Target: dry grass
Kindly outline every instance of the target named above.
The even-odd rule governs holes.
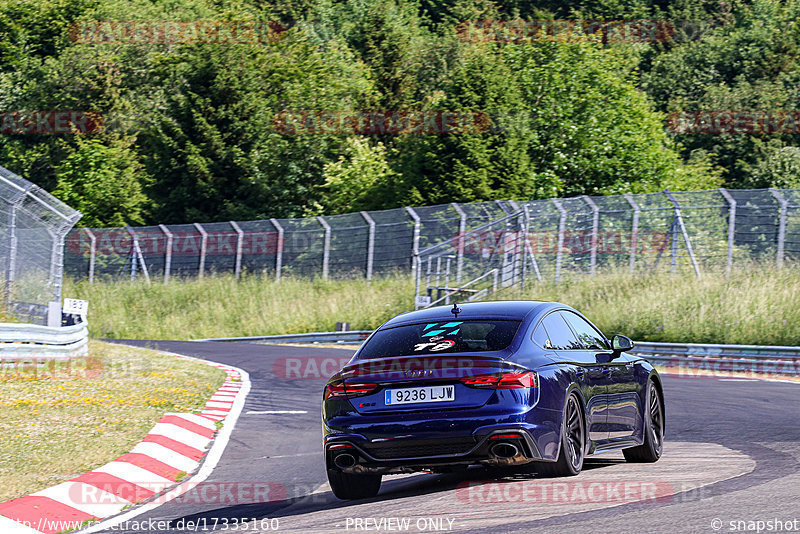
[[[781,269],[753,267],[732,272],[730,279],[722,273],[705,272],[702,281],[687,273],[680,275],[658,274],[631,276],[624,272],[605,273],[592,278],[585,277],[569,279],[557,285],[550,283],[532,285],[520,296],[524,298],[562,301],[580,310],[608,334],[621,333],[640,340],[674,342],[782,345],[800,345],[800,270],[794,267]]]
[[[374,329],[391,316],[406,310],[413,302],[413,284],[409,277],[389,277],[369,282],[363,279],[338,281],[306,280],[285,278],[279,282],[250,275],[237,282],[233,276],[221,275],[196,280],[172,281],[168,284],[121,281],[91,285],[86,282],[67,284],[63,296],[87,299],[91,303],[88,315],[92,337],[107,338],[169,339],[175,340],[234,336],[248,336],[335,330],[336,321],[350,322],[352,329]]]
[[[219,276],[162,285],[126,282],[89,284],[85,282],[67,285],[64,295],[90,300],[90,326],[93,337],[156,339],[181,339],[278,334],[333,330],[337,321],[349,321],[352,329],[373,329],[394,315],[413,309],[413,281],[407,276],[396,276],[368,282],[364,280],[333,281],[285,279],[278,283],[253,276],[237,281],[231,276]],[[691,272],[673,276],[663,273],[630,275],[626,272],[605,272],[593,277],[578,277],[556,284],[549,282],[530,284],[524,294],[506,292],[496,295],[499,299],[522,298],[561,301],[582,311],[607,333],[624,333],[636,339],[657,341],[800,345],[800,269],[792,265],[781,270],[770,267],[752,266],[735,272],[729,280],[723,273],[706,272],[699,282]]]
[[[127,452],[146,435],[165,412],[198,412],[225,379],[224,371],[201,363],[184,360],[147,350],[91,341],[90,356],[64,364],[41,367],[25,366],[5,366],[0,375],[0,409],[3,413],[0,428],[0,502],[46,488],[102,465]]]

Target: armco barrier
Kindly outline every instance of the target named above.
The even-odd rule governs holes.
[[[0,360],[55,359],[66,359],[86,355],[88,348],[88,323],[84,322],[72,326],[60,327],[49,327],[31,324],[11,323],[0,323]]]
[[[321,332],[294,334],[261,336],[200,339],[192,340],[198,342],[234,342],[257,343],[273,343],[280,344],[303,343],[326,343],[349,344],[361,344],[373,331],[362,330],[360,331],[328,332]]]
[[[786,346],[695,344],[651,342],[635,342],[634,352],[640,354],[653,363],[666,367],[678,367],[710,371],[716,373],[734,373],[741,372],[793,376],[800,375],[800,347]]]
[[[693,344],[650,342],[636,341],[633,353],[641,355],[655,364],[667,367],[685,367],[708,370],[725,373],[732,372],[745,372],[784,375],[800,375],[800,347],[783,346],[701,344]],[[199,339],[194,341],[265,343],[290,344],[295,343],[320,343],[359,344],[370,335],[372,331],[325,332],[264,336]]]

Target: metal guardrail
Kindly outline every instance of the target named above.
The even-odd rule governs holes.
[[[43,359],[65,359],[87,355],[88,350],[88,323],[84,322],[72,326],[60,327],[49,327],[31,324],[15,323],[0,323],[0,360],[7,361]]]
[[[782,346],[699,344],[666,343],[637,341],[633,353],[641,355],[653,363],[667,367],[679,367],[725,373],[734,372],[745,372],[784,375],[800,375],[800,347]],[[206,341],[225,342],[269,343],[287,344],[298,343],[312,344],[317,343],[359,344],[370,335],[372,331],[363,331],[325,332],[264,336],[199,339],[193,341],[202,342]]]
[[[298,343],[325,343],[348,344],[360,344],[373,332],[368,330],[361,330],[359,331],[327,332],[319,332],[295,334],[260,336],[199,339],[191,340],[197,342],[231,342],[287,344]]]
[[[786,346],[740,345],[663,343],[659,342],[635,342],[633,353],[640,354],[653,363],[667,367],[678,367],[722,373],[730,373],[743,372],[789,376],[800,376],[800,347]]]

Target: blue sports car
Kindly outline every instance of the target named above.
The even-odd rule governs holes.
[[[585,456],[622,448],[628,462],[653,462],[659,459],[663,446],[665,418],[663,390],[657,371],[644,359],[625,353],[634,347],[630,338],[616,334],[610,341],[578,311],[561,303],[530,301],[494,301],[431,308],[399,315],[379,327],[355,354],[350,362],[327,382],[323,396],[324,453],[328,477],[333,493],[341,499],[367,498],[378,494],[383,474],[426,471],[445,472],[474,465],[514,466],[532,463],[535,471],[550,476],[568,476],[580,473]]]

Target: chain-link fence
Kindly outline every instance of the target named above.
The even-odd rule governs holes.
[[[660,270],[702,277],[703,272],[714,270],[729,272],[738,263],[766,262],[781,266],[784,262],[800,260],[800,190],[720,190],[677,192],[539,200],[524,203],[519,211],[420,251],[416,273],[416,305],[420,307],[449,302],[454,295],[459,301],[478,298],[502,288],[543,279],[558,281],[566,276],[594,274],[602,269],[626,270],[631,273]]]
[[[495,282],[495,274],[486,274],[496,268],[498,288],[528,280],[556,280],[573,274],[591,274],[611,267],[636,272],[659,269],[692,273],[695,277],[710,269],[730,270],[735,264],[757,260],[777,263],[800,259],[800,190],[721,190],[585,197],[524,202],[504,201],[441,205],[354,213],[324,217],[99,229],[75,229],[67,239],[65,264],[70,276],[92,280],[125,277],[168,281],[173,277],[198,277],[213,273],[257,273],[278,279],[282,276],[323,277],[371,277],[397,272],[408,273],[418,264],[419,296],[444,296],[450,283],[462,286],[479,275],[485,289]],[[482,291],[477,283],[472,294]]]
[[[0,166],[0,264],[3,270],[3,303],[5,308],[20,321],[38,324],[46,324],[48,303],[61,301],[64,241],[65,236],[82,215],[38,187]]]

